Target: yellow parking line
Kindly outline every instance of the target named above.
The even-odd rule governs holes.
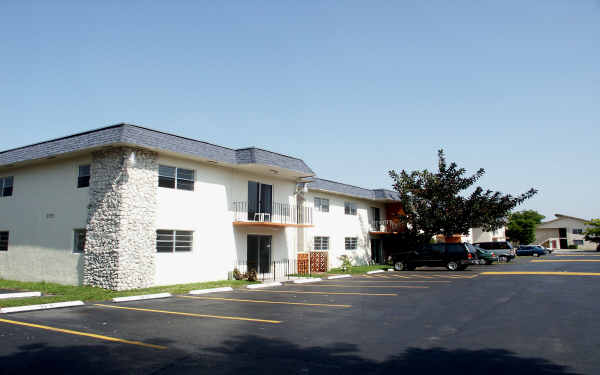
[[[600,254],[559,254],[555,255],[551,255],[551,257],[570,257],[574,256],[595,257],[600,257]]]
[[[314,306],[335,307],[350,308],[352,305],[334,304],[328,304],[308,303],[290,302],[284,301],[273,301],[257,300],[237,299],[231,298],[211,297],[189,296],[179,296],[185,298],[197,299],[216,300],[224,301],[241,302],[254,303],[277,304],[295,305],[308,306]]]
[[[428,286],[414,286],[400,285],[396,286],[368,285],[349,285],[329,284],[300,284],[301,286],[308,287],[329,287],[352,288],[412,288],[416,289],[429,288]],[[295,285],[298,286],[300,285]]]
[[[531,260],[530,262],[534,263],[553,262],[562,262],[560,263],[567,262],[600,262],[600,260],[593,259],[562,259],[560,260]]]
[[[387,283],[391,284],[396,283],[452,283],[452,281],[446,280],[394,280],[390,281],[378,280],[349,280],[343,282],[348,283]]]
[[[308,294],[332,295],[350,295],[373,296],[397,296],[397,293],[389,293],[385,294],[381,293],[371,293],[349,292],[326,292],[306,291],[284,290],[262,290],[254,289],[256,290],[240,289],[246,292],[256,292],[279,293],[285,293]]]
[[[528,272],[516,271],[509,272],[482,272],[481,275],[548,275],[571,276],[600,276],[600,273],[582,272],[558,272],[540,271],[536,272],[532,271]]]
[[[108,308],[129,310],[136,311],[150,312],[166,314],[175,315],[194,317],[209,318],[221,319],[228,320],[234,320],[256,322],[276,324],[282,323],[282,321],[260,319],[239,317],[235,317],[214,315],[191,313],[181,312],[177,312],[165,310],[161,310],[142,308],[136,308],[130,307],[118,306],[99,304],[94,304],[97,306]]]
[[[89,337],[101,340],[116,342],[139,346],[146,347],[163,350],[168,348],[163,346],[128,340],[107,336],[84,332],[77,331],[66,329],[58,328],[42,325],[35,324],[18,321],[4,319],[0,319],[0,322],[11,324],[24,326],[57,332],[80,336]]]

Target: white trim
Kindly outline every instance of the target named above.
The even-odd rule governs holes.
[[[310,283],[315,282],[322,281],[322,279],[320,278],[306,278],[302,279],[297,279],[293,281],[293,283],[298,284]]]
[[[206,294],[210,293],[219,292],[227,292],[232,291],[234,290],[230,287],[221,287],[217,288],[203,289],[197,290],[193,290],[189,292],[189,294],[194,295]]]
[[[141,300],[154,299],[172,297],[172,293],[161,293],[157,294],[139,295],[138,296],[118,297],[112,299],[112,302],[121,302],[132,301]]]
[[[326,279],[337,279],[345,278],[349,278],[353,277],[349,274],[343,274],[345,275],[340,275],[330,276]]]
[[[23,298],[30,297],[39,297],[41,296],[41,292],[19,292],[17,293],[8,293],[0,294],[0,299]]]
[[[41,310],[49,309],[66,307],[79,306],[84,305],[84,301],[66,301],[68,302],[48,303],[50,304],[31,305],[14,307],[10,307],[0,308],[0,313],[10,313],[26,311]]]
[[[253,284],[247,285],[246,289],[257,289],[269,287],[280,286],[283,284],[279,282],[272,282],[274,283],[257,284]]]

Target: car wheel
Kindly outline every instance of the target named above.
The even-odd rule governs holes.
[[[505,256],[499,256],[499,261],[502,262],[507,262],[508,260],[506,259],[509,259]]]
[[[394,269],[397,271],[402,271],[406,270],[406,264],[404,262],[400,261],[399,261],[394,264]]]
[[[537,257],[540,255],[537,253],[533,253],[532,256]]]
[[[455,271],[458,270],[459,266],[457,262],[453,261],[451,261],[447,263],[446,268],[451,271]]]

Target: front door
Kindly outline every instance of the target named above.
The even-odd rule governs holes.
[[[273,203],[272,198],[272,193],[273,189],[272,185],[264,184],[252,181],[248,181],[248,220],[253,221],[271,221]]]
[[[371,239],[371,257],[374,262],[378,264],[383,264],[382,244],[382,240],[380,239]]]
[[[257,235],[247,235],[247,267],[248,271],[254,269],[258,273],[270,273],[271,251],[272,236]]]

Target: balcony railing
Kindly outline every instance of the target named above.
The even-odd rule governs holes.
[[[392,220],[379,220],[371,222],[370,227],[370,231],[373,232],[391,233],[401,231],[404,227],[399,223],[395,222]]]
[[[233,202],[234,221],[238,223],[261,223],[266,225],[270,224],[279,225],[291,225],[310,226],[313,222],[313,217],[312,208],[308,207],[275,202],[268,207],[257,210],[252,206],[249,210],[248,202],[243,201]]]

